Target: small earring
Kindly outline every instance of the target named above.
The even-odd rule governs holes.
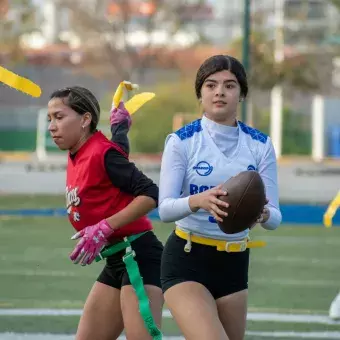
[[[82,128],[85,129],[85,125],[83,125]]]

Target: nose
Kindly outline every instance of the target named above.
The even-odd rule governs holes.
[[[223,85],[220,84],[216,86],[215,96],[219,97],[223,97],[225,96],[224,89]]]
[[[56,131],[56,125],[54,121],[52,119],[49,123],[48,128],[49,131],[51,132]]]

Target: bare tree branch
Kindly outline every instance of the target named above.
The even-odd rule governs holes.
[[[188,20],[188,16],[183,16],[183,10],[189,3],[185,0],[170,1],[164,0],[150,0],[145,8],[137,8],[133,0],[117,0],[111,3],[110,12],[105,11],[107,6],[101,2],[103,12],[97,12],[83,6],[73,0],[58,0],[60,7],[68,8],[72,14],[72,29],[78,36],[82,42],[85,57],[84,64],[89,71],[98,74],[102,73],[108,76],[115,75],[122,79],[130,78],[133,73],[137,73],[138,77],[143,77],[145,70],[151,67],[153,63],[163,57],[165,50],[169,50],[173,44],[175,35],[180,31]],[[162,35],[168,37],[166,43],[160,44],[155,40]],[[130,40],[146,39],[135,47]],[[201,7],[197,5],[197,11],[201,10],[206,0],[201,0]]]

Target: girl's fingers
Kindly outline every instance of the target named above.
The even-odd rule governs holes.
[[[223,219],[212,209],[211,208],[210,213],[214,218],[215,220],[219,222],[223,222]]]
[[[216,199],[213,200],[213,203],[216,205],[227,208],[229,207],[229,203],[228,203],[216,198]]]
[[[227,196],[228,192],[227,194],[227,191],[221,189],[217,189],[212,192],[214,196]]]
[[[217,205],[213,205],[211,208],[211,210],[212,210],[217,214],[218,214],[219,217],[223,219],[223,217],[227,217],[228,215],[228,213],[224,211],[223,211],[220,209],[219,208]]]

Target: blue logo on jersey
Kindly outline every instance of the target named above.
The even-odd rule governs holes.
[[[190,184],[189,187],[190,195],[193,195],[204,192],[205,191],[214,188],[214,186],[210,186],[202,185]]]
[[[197,174],[201,176],[206,176],[210,175],[213,170],[213,166],[212,166],[208,163],[206,161],[202,161],[197,164],[197,165],[192,168],[195,170],[196,170]]]
[[[249,165],[247,168],[248,171],[255,170],[256,171],[257,170],[255,166],[253,165]]]

